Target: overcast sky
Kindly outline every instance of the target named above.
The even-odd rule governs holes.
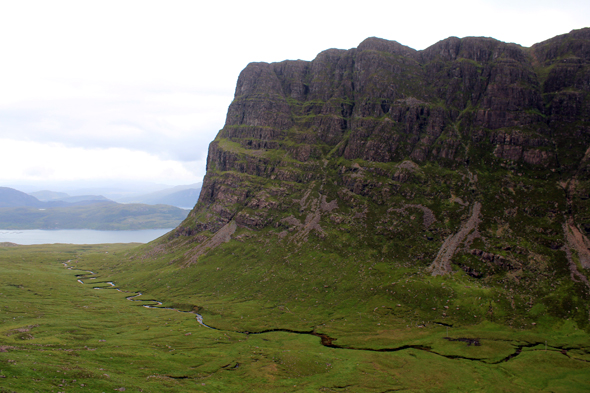
[[[197,183],[204,177],[208,144],[223,126],[239,72],[251,61],[312,60],[320,51],[330,48],[350,49],[371,35],[395,41],[417,49],[423,49],[449,36],[487,36],[528,46],[574,29],[590,26],[590,1],[534,1],[375,1],[225,1],[57,1],[0,0],[0,186],[25,183],[44,185],[52,181],[77,181],[140,180],[172,185]]]

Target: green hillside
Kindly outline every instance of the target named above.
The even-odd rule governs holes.
[[[381,308],[359,312],[362,308],[338,306],[341,319],[331,315],[320,316],[328,308],[314,301],[322,297],[315,291],[290,303],[279,303],[273,300],[218,297],[216,293],[195,290],[208,281],[222,282],[210,275],[183,277],[172,267],[153,270],[154,264],[130,258],[136,250],[127,245],[105,245],[87,246],[46,245],[0,247],[0,366],[0,392],[65,391],[224,392],[299,392],[326,391],[379,392],[391,390],[410,390],[432,392],[463,391],[555,391],[586,392],[590,379],[588,334],[571,321],[548,320],[534,327],[519,328],[491,322],[449,327],[430,323],[423,326],[405,309],[400,313]],[[453,302],[470,303],[486,290],[455,280],[445,280],[444,290],[459,291]],[[443,285],[439,282],[415,277],[401,284],[412,289]],[[161,289],[146,290],[142,280],[161,283]],[[210,329],[199,324],[195,312],[200,314]],[[174,300],[158,306],[166,293]],[[146,308],[142,305],[164,308]]]
[[[527,48],[483,37],[447,38],[420,52],[394,42],[371,37],[352,50],[325,50],[311,62],[250,63],[240,75],[224,127],[210,145],[204,182],[197,205],[175,230],[141,247],[1,247],[0,273],[4,303],[0,347],[10,355],[0,364],[9,392],[36,383],[40,390],[88,387],[96,391],[311,392],[383,392],[390,391],[583,392],[590,386],[590,168],[590,29],[579,29]]]

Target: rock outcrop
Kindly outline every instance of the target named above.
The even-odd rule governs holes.
[[[455,271],[478,272],[471,276],[487,280],[496,274],[522,275],[527,271],[550,270],[567,257],[586,274],[590,252],[584,234],[590,232],[590,169],[586,162],[590,145],[590,29],[580,29],[526,48],[485,37],[448,38],[420,51],[380,38],[368,38],[353,50],[326,49],[312,61],[285,61],[278,63],[251,63],[241,72],[225,124],[209,148],[206,175],[198,203],[183,224],[165,240],[169,247],[186,246],[191,264],[214,246],[246,233],[286,247],[302,247],[307,243],[338,244],[352,238],[364,239],[354,247],[373,247],[379,260],[419,265],[435,274],[449,274]],[[576,178],[576,187],[566,192],[558,185]]]
[[[458,232],[448,237],[441,247],[435,259],[429,268],[433,275],[444,275],[452,272],[451,261],[460,245],[463,244],[471,233],[477,230],[477,227],[480,221],[479,217],[481,210],[481,203],[476,202],[472,208],[471,215],[467,221],[462,224]]]

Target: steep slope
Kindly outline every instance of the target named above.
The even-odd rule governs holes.
[[[470,324],[487,320],[528,328],[538,323],[571,319],[587,330],[589,317],[590,221],[590,29],[581,29],[526,48],[488,38],[447,38],[420,52],[394,42],[371,37],[352,50],[327,49],[310,62],[250,63],[240,74],[225,126],[210,145],[206,173],[199,201],[186,220],[176,230],[147,248],[143,259],[165,258],[177,295],[198,304],[198,292],[230,299],[265,299],[281,309],[267,312],[278,320],[302,322],[302,306],[311,325],[346,317],[354,310],[388,321],[445,321],[450,324]],[[145,275],[129,279],[156,292],[165,290]],[[160,268],[156,261],[142,268]]]

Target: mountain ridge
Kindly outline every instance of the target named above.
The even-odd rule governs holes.
[[[196,204],[201,188],[201,183],[196,183],[194,184],[177,186],[154,192],[133,197],[124,198],[120,199],[120,202],[128,203],[130,202],[152,204],[165,204],[183,208],[191,208]]]
[[[113,201],[101,195],[80,195],[72,196],[66,193],[60,192],[55,192],[47,190],[43,190],[41,191],[29,193],[29,195],[33,196],[43,202],[51,202],[58,201],[70,203],[74,203],[86,201]]]
[[[420,162],[424,161],[428,153],[444,162],[449,160],[462,161],[458,150],[459,141],[447,125],[448,137],[436,146],[432,141],[440,138],[444,127],[441,123],[444,117],[459,117],[459,109],[465,111],[468,104],[458,102],[456,88],[446,98],[448,106],[458,105],[457,110],[451,109],[444,111],[436,106],[425,105],[422,97],[401,97],[397,102],[402,104],[403,114],[391,107],[392,102],[365,102],[359,113],[361,118],[370,115],[383,116],[386,108],[408,131],[423,129],[427,131],[416,137],[415,146],[396,157],[395,150],[399,143],[378,129],[373,123],[391,122],[387,117],[379,122],[368,119],[360,123],[356,134],[350,135],[346,145],[335,139],[336,135],[322,134],[335,128],[354,127],[347,122],[327,104],[320,109],[306,108],[306,112],[323,111],[328,113],[319,115],[319,124],[310,124],[316,128],[320,127],[319,141],[338,148],[338,153],[348,160],[360,159],[375,162],[402,161],[407,158]],[[276,130],[291,127],[293,123],[284,112],[291,109],[282,102],[279,110],[262,112],[243,107],[251,104],[259,89],[283,92],[301,98],[302,86],[270,84],[268,71],[261,68],[275,67],[280,72],[284,66],[291,64],[294,69],[301,69],[302,61],[287,61],[279,63],[251,63],[242,73],[236,86],[236,97],[229,109],[225,127],[210,146],[208,168],[212,167],[221,172],[232,167],[239,154],[233,154],[232,149],[237,150],[238,146],[227,146],[234,140],[240,143],[240,153],[249,165],[240,164],[235,168],[239,172],[251,174],[262,174],[267,169],[276,170],[264,158],[255,157],[277,145],[272,139],[279,136]],[[504,131],[490,133],[489,139],[496,144],[494,154],[497,158],[543,166],[555,164],[554,159],[544,148],[550,144],[545,135],[548,131],[543,119],[541,97],[529,87],[509,86],[513,95],[505,98],[506,88],[496,88],[502,96],[482,97],[481,86],[474,82],[472,96],[480,96],[488,108],[467,113],[464,120],[480,127],[472,134],[475,142],[485,137],[481,132],[484,128],[495,130],[509,127],[520,117],[519,127],[535,124],[537,130],[510,129],[510,136]],[[509,77],[520,83],[522,78],[529,81],[533,73],[529,63],[524,67],[514,66],[512,57],[524,61],[525,52],[515,44],[507,44],[488,38],[471,38],[459,39],[451,37],[419,52],[423,58],[433,59],[435,51],[440,57],[455,59],[458,53],[467,53],[475,61],[500,55],[491,52],[489,46],[501,47],[499,51],[502,55],[508,53],[509,59]],[[298,136],[302,143],[288,149],[296,168],[309,160],[312,154],[318,154],[317,147],[305,143],[305,138],[315,138],[309,135]],[[369,38],[358,46],[372,52],[375,44],[388,44],[385,40]],[[363,145],[368,136],[365,130],[367,126],[373,128],[371,138],[380,140]],[[310,173],[304,173],[301,178],[293,178],[295,171],[291,171],[289,180],[310,180]],[[319,54],[313,62],[320,62],[334,50],[330,50]],[[390,52],[396,54],[401,46],[404,52],[410,51],[396,42]],[[471,63],[462,62],[457,69],[462,72],[464,67],[474,70]],[[341,111],[350,111],[348,102],[340,102]],[[556,112],[563,110],[557,101],[552,109]],[[474,48],[474,42],[484,42],[483,48]],[[498,72],[494,75],[488,70],[490,76],[499,78],[505,76]],[[346,57],[352,51],[337,50]],[[584,37],[590,36],[589,29],[584,29]],[[241,103],[240,96],[251,95]],[[274,115],[274,119],[264,119],[270,114]],[[433,64],[431,68],[438,69],[441,65]],[[268,101],[261,101],[261,105],[269,105]],[[534,139],[526,134],[536,134]],[[309,94],[315,94],[312,87]],[[251,79],[256,77],[256,85]],[[259,123],[269,124],[259,127]]]
[[[59,199],[52,199],[48,201],[41,201],[30,195],[12,188],[0,187],[0,229],[86,229],[109,230],[132,230],[174,227],[186,217],[186,211],[172,206],[160,205],[152,206],[144,204],[120,204],[100,196],[85,195],[70,197],[61,195]]]
[[[326,50],[309,62],[250,63],[240,74],[224,126],[208,149],[207,170],[199,200],[185,221],[171,233],[150,245],[153,255],[174,255],[174,266],[210,278],[199,288],[248,299],[261,297],[290,304],[303,293],[317,292],[328,316],[336,298],[357,298],[359,311],[385,297],[424,319],[466,324],[489,320],[522,327],[546,318],[574,318],[579,325],[588,328],[590,286],[588,276],[590,220],[588,154],[590,143],[590,29],[581,29],[526,48],[488,38],[447,38],[420,52],[397,43],[371,37],[352,50]],[[471,282],[497,295],[484,295],[487,303],[446,309],[439,296],[402,297],[393,285],[401,277],[432,277]],[[323,273],[317,277],[308,275],[317,268]],[[236,284],[219,292],[226,282]]]
[[[147,245],[3,247],[0,265],[5,284],[0,289],[6,315],[0,348],[11,358],[2,372],[15,390],[35,383],[39,390],[61,390],[79,384],[92,391],[123,390],[262,392],[336,391],[372,392],[399,391],[587,391],[590,384],[590,165],[590,29],[582,29],[527,48],[486,38],[445,39],[422,52],[380,39],[368,39],[352,50],[325,50],[312,62],[251,63],[240,75],[224,127],[210,145],[205,179],[197,205],[179,227]]]

